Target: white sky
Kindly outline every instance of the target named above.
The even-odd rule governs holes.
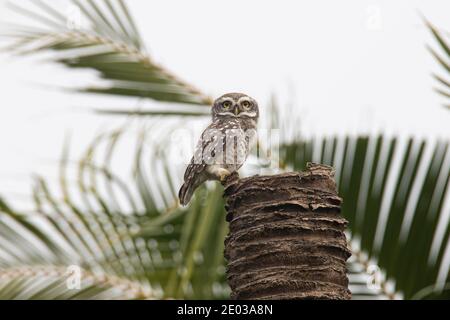
[[[324,133],[384,132],[449,139],[450,135],[450,111],[440,106],[445,100],[432,91],[434,83],[431,72],[445,74],[425,48],[426,43],[438,48],[422,21],[419,12],[441,29],[450,30],[450,2],[443,0],[389,0],[383,1],[369,0],[260,1],[159,0],[155,1],[128,1],[142,35],[153,57],[178,75],[214,96],[231,91],[245,92],[253,96],[264,106],[274,92],[281,102],[295,101],[296,111],[302,116],[302,131],[307,134]],[[30,173],[37,172],[53,177],[65,136],[70,132],[74,149],[78,152],[84,149],[95,133],[116,127],[124,119],[92,115],[87,107],[132,107],[136,105],[136,99],[70,94],[39,85],[44,84],[77,86],[94,80],[93,75],[82,71],[72,72],[34,58],[19,58],[0,53],[0,85],[1,95],[0,138],[0,194],[21,198],[30,192]],[[6,0],[0,0],[0,21],[8,20],[10,15],[4,5]]]

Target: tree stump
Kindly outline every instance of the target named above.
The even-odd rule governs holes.
[[[340,214],[341,199],[337,194],[333,170],[329,166],[308,163],[306,171],[286,173],[270,176],[257,176],[241,179],[236,175],[230,176],[224,184],[224,195],[230,231],[225,241],[225,257],[228,261],[227,270],[227,277],[231,292],[231,299],[350,299],[351,294],[348,288],[346,261],[351,254],[348,248],[344,232],[347,222]]]

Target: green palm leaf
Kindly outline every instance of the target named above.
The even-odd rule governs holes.
[[[178,207],[174,191],[167,193],[174,186],[166,183],[174,175],[167,167],[165,161],[154,158],[143,133],[137,137],[135,160],[131,164],[133,186],[111,172],[110,163],[125,132],[121,128],[112,132],[98,136],[88,148],[82,159],[74,166],[69,161],[68,146],[64,151],[60,166],[59,193],[52,192],[50,184],[40,177],[36,178],[33,193],[36,209],[30,213],[21,213],[8,206],[3,200],[0,204],[0,299],[25,298],[59,299],[170,298],[225,298],[228,294],[224,271],[223,240],[227,230],[220,188],[200,190],[191,207],[185,210]],[[69,290],[65,284],[68,278],[67,269],[71,265],[80,266],[83,274],[80,290]],[[161,162],[165,168],[160,175],[150,175],[144,162]],[[101,161],[96,160],[100,149],[104,151]]]
[[[306,161],[314,161],[335,166],[339,192],[344,199],[342,210],[344,215],[348,220],[352,238],[357,240],[368,261],[379,265],[385,273],[385,278],[394,282],[397,291],[401,292],[405,298],[412,298],[421,290],[430,286],[434,286],[433,294],[439,293],[448,280],[449,270],[445,257],[449,250],[450,232],[448,217],[448,208],[443,207],[448,192],[450,177],[450,153],[448,149],[448,142],[439,141],[435,143],[411,139],[403,140],[381,137],[333,138],[300,142],[285,146],[283,160],[295,170],[302,170]]]
[[[2,270],[2,274],[0,278],[0,299],[5,300],[15,299],[22,300],[30,300],[37,299],[41,300],[86,299],[148,299],[155,298],[149,290],[145,288],[139,283],[131,281],[127,279],[105,275],[98,275],[84,271],[81,272],[82,278],[80,285],[80,289],[76,288],[68,288],[67,281],[70,276],[70,269],[65,267],[47,266],[26,266],[24,267],[15,267],[9,270]]]
[[[84,68],[96,70],[100,78],[104,80],[101,85],[75,89],[82,92],[118,95],[152,99],[160,101],[204,105],[211,105],[211,99],[193,86],[179,78],[165,68],[155,62],[147,53],[128,8],[122,0],[83,1],[71,0],[71,4],[80,11],[80,21],[85,21],[86,26],[70,26],[70,17],[65,17],[54,7],[54,3],[50,4],[46,1],[30,0],[27,8],[32,4],[36,5],[31,9],[24,9],[25,5],[8,4],[12,10],[29,18],[36,25],[28,27],[19,26],[13,27],[12,32],[13,43],[6,49],[17,54],[31,54],[49,50],[59,53],[55,56],[54,61],[73,69]],[[43,27],[37,29],[36,24]]]
[[[450,46],[447,39],[446,35],[438,31],[436,27],[429,22],[425,20],[425,22],[439,46],[443,54],[441,54],[431,47],[428,47],[428,49],[439,64],[447,73],[450,73]],[[443,97],[448,98],[450,97],[450,82],[443,77],[433,73],[433,76],[437,81],[438,86],[434,87],[435,91],[442,95]],[[444,105],[448,108],[450,108],[450,104]]]

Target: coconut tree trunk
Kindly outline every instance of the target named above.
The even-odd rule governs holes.
[[[309,163],[305,172],[295,172],[269,176],[256,176],[240,179],[235,175],[226,181],[224,194],[230,231],[225,241],[225,256],[228,262],[227,273],[232,299],[350,299],[351,294],[348,288],[348,280],[346,272],[346,261],[351,254],[347,246],[344,230],[347,222],[340,214],[340,207],[342,200],[337,194],[332,168],[327,166]]]

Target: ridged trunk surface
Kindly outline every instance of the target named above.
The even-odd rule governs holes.
[[[226,181],[224,194],[230,231],[225,241],[225,256],[228,262],[227,271],[228,282],[231,288],[231,299],[350,299],[351,294],[348,288],[348,280],[346,272],[346,260],[352,255],[348,249],[344,232],[347,222],[340,214],[341,199],[337,194],[332,168],[316,164],[308,164],[306,172],[295,172],[269,176],[256,176],[240,179],[235,175]]]

